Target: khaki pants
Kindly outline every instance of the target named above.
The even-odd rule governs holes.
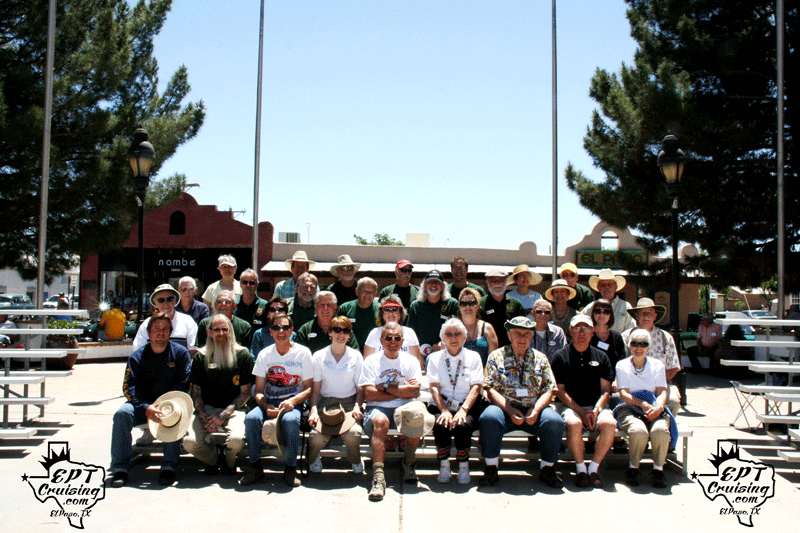
[[[670,442],[669,416],[665,413],[653,422],[648,421],[633,412],[629,406],[620,406],[617,412],[617,417],[620,429],[628,435],[629,461],[635,468],[639,468],[640,461],[647,447],[648,440],[651,444],[654,464],[660,467],[664,465]]]
[[[355,423],[344,433],[340,435],[346,449],[347,460],[352,464],[359,464],[361,461],[360,444],[363,433],[362,427],[359,423]],[[309,463],[313,463],[318,457],[320,452],[328,443],[333,436],[320,433],[316,429],[312,429],[309,439],[309,454],[308,459]],[[332,403],[337,403],[341,402],[345,410],[349,412],[353,409],[355,402],[355,396],[343,399],[337,398],[321,398],[318,407],[319,412],[326,406]]]
[[[217,447],[209,442],[209,434],[203,426],[199,418],[195,415],[192,420],[187,434],[182,441],[184,449],[205,464],[212,465],[216,464],[218,457]],[[244,448],[244,439],[245,431],[244,427],[245,413],[237,410],[222,428],[227,434],[225,445],[225,455],[227,464],[231,468],[235,467],[237,454]],[[205,406],[205,410],[208,415],[217,416],[225,409]]]

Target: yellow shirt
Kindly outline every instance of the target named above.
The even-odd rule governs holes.
[[[101,329],[105,329],[106,338],[118,340],[123,338],[125,326],[127,321],[125,315],[118,309],[111,309],[103,314],[99,327]]]

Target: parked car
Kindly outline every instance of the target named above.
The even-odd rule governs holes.
[[[716,313],[717,317],[736,319],[749,319],[753,317],[747,315],[743,312],[737,311],[721,311]],[[744,337],[744,340],[755,340],[755,331],[753,327],[745,324],[746,325],[733,326],[740,329]],[[731,326],[723,324],[722,326],[723,338],[727,339],[731,337],[731,334],[728,334],[728,330]],[[737,334],[735,338],[739,338]]]
[[[24,309],[35,309],[35,307],[29,296],[22,294],[13,294],[7,293],[5,294],[0,294],[0,309],[11,309],[15,310]]]
[[[48,298],[44,303],[42,308],[49,309],[56,309],[60,296],[58,295],[53,295]],[[78,300],[77,296],[65,296],[70,305],[70,309],[77,309],[78,305]]]
[[[777,319],[777,316],[770,312],[766,310],[745,310],[741,312],[748,317],[752,318],[761,319]]]

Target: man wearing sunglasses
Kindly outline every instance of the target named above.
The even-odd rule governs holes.
[[[552,304],[543,298],[535,302],[531,312],[534,320],[535,327],[533,336],[529,347],[545,354],[551,362],[554,353],[563,348],[567,344],[565,334],[562,328],[550,322],[552,314]]]
[[[197,286],[195,280],[190,276],[184,276],[179,281],[178,290],[181,296],[179,305],[176,306],[176,311],[191,316],[195,323],[199,324],[202,320],[210,315],[209,307],[205,303],[198,301],[195,297],[197,290]]]
[[[176,313],[176,307],[180,302],[181,298],[179,292],[167,283],[158,286],[150,296],[150,302],[152,306],[168,316],[172,323],[172,330],[170,336],[170,341],[175,342],[191,350],[196,350],[196,339],[198,331],[198,326],[190,316],[182,313]],[[149,340],[149,335],[147,327],[151,318],[147,318],[140,326],[132,345],[134,352],[147,344]]]
[[[336,263],[330,269],[331,274],[339,280],[328,286],[327,289],[335,294],[340,305],[347,302],[357,300],[355,275],[362,264],[353,262],[349,255],[345,254],[339,256]]]
[[[242,294],[238,302],[234,311],[234,315],[250,324],[253,332],[259,329],[266,323],[266,309],[267,301],[261,298],[257,295],[258,279],[258,274],[253,268],[247,268],[240,276],[240,283],[242,290]],[[242,342],[239,338],[238,342]]]
[[[232,324],[234,334],[236,342],[245,347],[250,346],[252,339],[252,329],[249,323],[238,317],[234,316],[234,312],[237,306],[233,292],[229,291],[222,291],[217,294],[214,304],[215,316],[219,314],[226,316]],[[213,316],[205,319],[198,325],[197,343],[198,347],[205,346]]]
[[[405,309],[408,310],[412,302],[417,300],[419,289],[417,286],[410,284],[413,270],[413,264],[405,258],[396,263],[395,271],[396,283],[382,288],[378,298],[379,300],[396,293],[400,298]]]
[[[302,325],[297,331],[295,342],[308,348],[312,354],[332,344],[330,324],[333,319],[337,314],[338,307],[336,295],[330,291],[321,291],[314,297],[314,304],[316,315],[313,320]],[[351,335],[346,345],[356,350],[359,350],[359,345],[354,335]]]

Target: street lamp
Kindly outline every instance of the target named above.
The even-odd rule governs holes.
[[[671,319],[673,333],[679,333],[679,275],[678,252],[678,219],[677,215],[678,207],[678,198],[680,191],[680,182],[683,172],[685,161],[685,154],[679,147],[679,140],[673,135],[667,135],[662,141],[662,149],[658,155],[657,163],[666,181],[667,191],[673,200],[672,207],[672,270],[673,284],[671,298]]]
[[[155,154],[152,144],[148,142],[149,135],[145,129],[138,128],[134,133],[132,142],[127,152],[127,156],[133,172],[137,201],[139,209],[138,222],[138,240],[139,262],[137,296],[137,323],[141,324],[143,320],[144,269],[143,229],[144,221],[144,202],[148,185],[150,181],[150,170]]]

